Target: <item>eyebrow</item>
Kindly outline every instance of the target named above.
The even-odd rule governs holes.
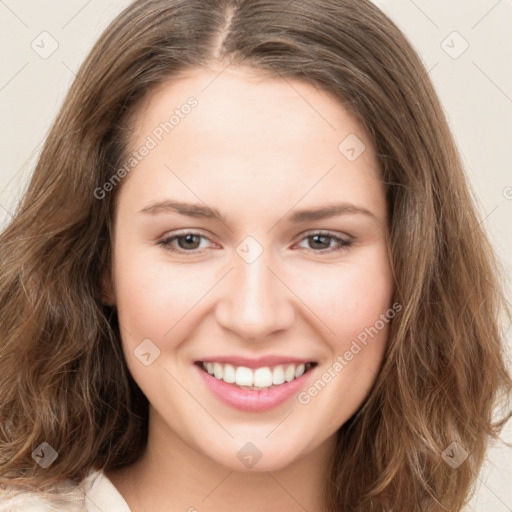
[[[225,220],[222,214],[216,209],[200,204],[188,203],[172,200],[165,200],[149,204],[139,212],[153,215],[162,213],[175,212],[187,216],[198,218],[206,218],[216,220],[224,223]],[[342,203],[337,203],[314,209],[310,209],[294,210],[287,221],[294,223],[301,223],[311,221],[320,220],[337,216],[361,214],[376,219],[375,214],[365,208],[349,203],[344,202]]]

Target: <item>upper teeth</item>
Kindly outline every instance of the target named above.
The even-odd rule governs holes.
[[[305,370],[311,366],[311,363],[303,364],[295,364],[279,365],[273,368],[267,367],[258,368],[254,370],[243,366],[235,367],[230,364],[224,364],[216,362],[203,362],[202,365],[205,370],[216,378],[227,383],[234,383],[239,386],[245,386],[259,388],[267,388],[273,385],[279,385],[285,382],[290,382],[304,374]]]

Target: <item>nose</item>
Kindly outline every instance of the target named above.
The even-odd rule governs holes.
[[[284,281],[279,275],[278,266],[274,264],[265,250],[256,260],[250,263],[246,261],[234,251],[233,257],[233,269],[221,285],[220,296],[216,308],[216,319],[219,325],[245,340],[261,340],[275,332],[287,329],[294,322],[295,314],[293,303],[293,293]]]

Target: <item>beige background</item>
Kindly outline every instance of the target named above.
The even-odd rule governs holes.
[[[507,295],[511,303],[512,235],[511,223],[512,215],[512,72],[510,64],[512,55],[512,2],[508,0],[413,0],[374,0],[400,26],[420,53],[439,94],[454,132],[479,204],[480,216],[501,259],[506,275]],[[129,2],[125,0],[0,0],[0,54],[2,64],[0,68],[0,134],[2,159],[0,170],[0,226],[5,225],[25,187],[45,135],[82,60],[108,22]],[[512,448],[501,443],[489,451],[489,460],[479,478],[477,492],[468,510],[482,512],[512,512]],[[512,444],[512,420],[501,438]],[[44,55],[52,50],[52,44],[57,49],[50,55]]]

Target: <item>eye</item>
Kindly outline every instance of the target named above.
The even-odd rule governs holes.
[[[173,235],[162,240],[157,243],[165,248],[165,249],[176,252],[202,252],[200,247],[200,243],[201,239],[208,240],[204,235],[194,232],[186,232]],[[176,241],[176,244],[172,243]]]
[[[201,247],[201,240],[208,241],[208,238],[200,233],[189,231],[175,234],[164,239],[157,243],[167,250],[179,253],[202,253],[205,246]],[[319,231],[308,233],[300,241],[307,241],[310,249],[318,253],[329,253],[337,251],[345,250],[354,242],[350,239],[345,239],[328,232]]]
[[[311,249],[314,249],[314,252],[331,252],[345,250],[354,242],[350,239],[344,239],[329,232],[312,232],[303,237],[302,241],[307,241]],[[334,247],[332,246],[332,242],[334,242]]]

